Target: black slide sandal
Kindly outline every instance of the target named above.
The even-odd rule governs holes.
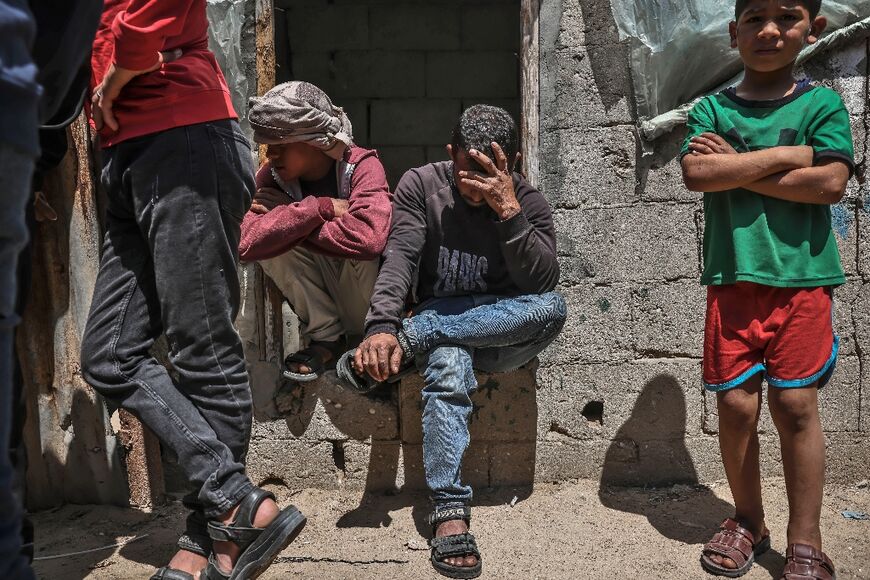
[[[275,499],[273,494],[265,490],[255,488],[242,502],[234,520],[229,526],[213,521],[209,523],[209,534],[214,541],[231,541],[241,548],[241,552],[232,571],[228,573],[219,569],[213,553],[209,560],[209,565],[201,572],[201,580],[253,580],[262,574],[280,553],[299,535],[306,523],[306,518],[296,507],[290,506],[280,511],[277,517],[265,528],[253,528],[253,520],[260,505],[266,499]]]

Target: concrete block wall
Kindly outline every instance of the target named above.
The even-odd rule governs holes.
[[[539,420],[539,457],[545,454],[541,446],[557,439],[567,449],[557,471],[535,473],[538,480],[594,476],[607,483],[653,484],[680,481],[705,481],[724,478],[717,442],[718,421],[715,398],[704,392],[700,381],[705,291],[699,284],[703,222],[701,196],[683,188],[677,155],[686,131],[681,128],[655,142],[651,155],[645,156],[636,135],[626,44],[620,44],[608,3],[591,0],[543,0],[541,11],[541,187],[554,206],[562,267],[562,288],[568,300],[570,319],[557,343],[542,355],[537,377]],[[870,456],[867,355],[870,282],[870,247],[866,244],[869,218],[864,201],[870,191],[865,180],[868,143],[868,40],[862,39],[808,63],[800,73],[839,91],[850,111],[859,168],[843,202],[833,208],[834,224],[848,283],[835,291],[835,325],[843,344],[834,380],[820,392],[821,413],[828,444],[828,473],[830,481],[851,482],[866,479]],[[766,408],[761,425],[764,475],[781,475],[778,439]],[[579,411],[595,400],[604,406],[600,422],[585,421]],[[598,450],[587,455],[573,449]]]
[[[543,0],[541,7],[540,150],[541,188],[554,208],[562,273],[560,288],[569,303],[569,318],[560,338],[532,364],[514,373],[477,376],[481,387],[473,398],[472,439],[462,476],[476,486],[528,485],[535,482],[595,477],[605,484],[651,485],[719,480],[725,478],[718,453],[716,399],[703,391],[700,378],[705,291],[699,284],[703,222],[701,197],[684,189],[676,156],[685,132],[679,129],[655,142],[652,155],[644,156],[636,136],[626,45],[619,43],[607,2],[592,0]],[[370,399],[343,390],[330,375],[301,387],[283,387],[276,371],[278,358],[259,360],[260,346],[246,337],[257,411],[248,463],[254,480],[288,485],[375,490],[423,486],[420,414],[421,379],[415,377]],[[870,44],[865,38],[806,65],[805,74],[839,90],[850,110],[859,169],[844,201],[833,208],[834,224],[849,282],[836,290],[835,325],[843,343],[835,378],[819,395],[827,441],[829,481],[850,483],[867,478],[870,461],[870,252],[870,218],[864,202],[870,192],[866,178],[870,109],[867,105]],[[367,135],[390,140],[391,153],[411,164],[438,152],[404,139],[421,131],[403,131],[402,115],[437,115],[437,104],[429,112],[425,82],[410,72],[406,82],[417,90],[400,98],[370,98],[366,103]],[[766,409],[760,425],[764,475],[781,476],[778,440]],[[390,28],[391,42],[463,41],[463,27],[440,30],[421,29],[413,38]],[[371,32],[373,15],[385,3],[333,0],[326,10],[354,10]],[[350,47],[373,39],[349,27],[342,34]],[[422,3],[442,11],[457,10],[457,3],[445,1]],[[316,81],[334,93],[338,76]],[[442,100],[460,107],[463,99],[445,93]],[[401,116],[380,109],[407,106]],[[385,118],[396,121],[389,130],[377,127]],[[340,18],[317,15],[341,27]]]
[[[518,85],[520,26],[519,0],[441,0],[433,3],[416,0],[277,0],[276,5],[276,49],[278,82],[294,79],[310,81],[329,93],[335,103],[345,108],[353,124],[355,141],[360,145],[378,149],[391,185],[395,186],[406,169],[446,158],[445,146],[449,140],[452,128],[462,109],[481,101],[505,107],[519,119]]]

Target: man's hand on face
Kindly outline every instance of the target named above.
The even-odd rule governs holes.
[[[367,337],[356,350],[353,364],[357,374],[367,372],[371,377],[380,382],[399,372],[403,351],[399,345],[396,336],[388,333],[379,333]]]
[[[495,163],[487,156],[481,152],[474,149],[469,150],[468,154],[473,159],[483,168],[485,172],[471,171],[460,171],[459,176],[463,184],[479,192],[501,220],[507,220],[521,211],[514,189],[512,174],[505,155],[498,143],[494,142],[491,144],[495,159]]]
[[[145,70],[136,71],[122,68],[112,64],[109,68],[101,84],[93,90],[91,114],[97,130],[101,130],[104,125],[110,128],[113,132],[118,130],[119,126],[113,112],[113,104],[122,90],[133,78],[159,69],[166,63],[174,61],[182,56],[182,49],[177,49],[170,51],[158,52],[158,59],[155,65]]]
[[[268,187],[260,187],[254,196],[250,210],[255,213],[260,214],[264,214],[281,205],[287,205],[290,201],[288,195],[279,189]]]
[[[333,208],[336,219],[341,217],[347,213],[349,208],[349,201],[342,199],[332,198]]]

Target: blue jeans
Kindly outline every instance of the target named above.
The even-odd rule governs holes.
[[[25,208],[30,196],[30,181],[34,164],[34,157],[19,152],[6,145],[0,145],[0,577],[21,580],[34,577],[25,557],[21,553],[21,507],[12,490],[13,473],[8,449],[12,417],[13,328],[18,321],[15,311],[16,303],[16,267],[18,256],[27,239],[27,229],[25,223]]]
[[[423,399],[423,453],[425,476],[436,509],[470,504],[472,488],[461,483],[461,461],[469,442],[468,421],[472,408],[470,396],[477,388],[474,369],[486,372],[505,372],[519,368],[539,354],[556,338],[566,319],[567,309],[563,298],[556,291],[540,295],[529,295],[509,298],[487,295],[467,296],[432,299],[421,304],[415,315],[403,322],[403,331],[416,355],[415,363],[424,378]]]

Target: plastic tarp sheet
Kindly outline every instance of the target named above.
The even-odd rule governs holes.
[[[251,131],[247,119],[247,112],[249,92],[249,84],[241,51],[242,41],[242,31],[245,13],[245,0],[207,0],[207,16],[209,23],[209,48],[214,53],[227,81],[234,107],[240,119],[242,129],[250,139]]]
[[[612,11],[622,40],[628,39],[631,45],[630,64],[641,135],[645,140],[653,140],[685,122],[688,111],[696,99],[739,82],[742,67],[737,51],[730,48],[728,23],[734,19],[734,0],[611,0]],[[832,46],[845,44],[854,39],[870,34],[870,0],[823,0],[822,13],[828,20],[828,26],[821,40],[805,49],[798,59],[800,63]]]

